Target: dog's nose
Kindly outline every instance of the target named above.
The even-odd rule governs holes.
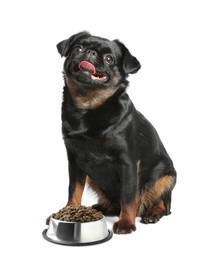
[[[89,49],[88,48],[87,53],[88,55],[93,56],[97,56],[97,52],[93,50]]]

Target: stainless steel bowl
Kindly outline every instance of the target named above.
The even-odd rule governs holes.
[[[43,231],[43,237],[47,240],[54,243],[65,245],[77,246],[84,245],[89,245],[101,243],[109,240],[113,236],[112,231],[108,230],[106,220],[104,216],[102,219],[96,221],[88,222],[80,223],[82,222],[70,222],[62,221],[51,218],[49,223],[49,227]]]

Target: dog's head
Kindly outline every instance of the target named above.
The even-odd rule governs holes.
[[[137,72],[140,68],[140,64],[139,62],[120,41],[116,40],[112,41],[99,37],[93,36],[87,32],[80,32],[57,44],[57,48],[59,53],[66,58],[64,65],[64,73],[67,84],[70,88],[74,86],[74,88],[80,91],[90,91],[100,89],[107,89],[111,88],[113,93],[121,83],[124,82],[128,75],[128,74]]]

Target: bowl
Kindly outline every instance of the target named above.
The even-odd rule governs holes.
[[[59,244],[66,245],[74,246],[89,245],[97,244],[105,242],[111,239],[113,234],[112,231],[108,230],[106,220],[104,216],[100,220],[88,222],[68,222],[55,219],[51,217],[50,220],[48,229],[43,230],[43,236],[47,241]]]

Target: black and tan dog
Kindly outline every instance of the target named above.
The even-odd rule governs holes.
[[[64,65],[64,75],[65,83],[62,110],[62,129],[69,162],[69,194],[68,205],[80,205],[85,182],[87,181],[91,187],[98,195],[98,203],[92,206],[107,215],[119,215],[119,220],[113,224],[113,232],[119,234],[129,233],[136,229],[135,224],[135,217],[140,215],[142,223],[156,223],[162,216],[170,214],[171,193],[176,181],[176,174],[173,164],[162,143],[156,131],[149,121],[140,113],[136,110],[126,91],[128,84],[127,78],[129,74],[137,72],[140,68],[139,62],[119,40],[112,41],[102,38],[93,36],[87,32],[81,32],[61,42],[57,46],[59,53],[66,58]]]

